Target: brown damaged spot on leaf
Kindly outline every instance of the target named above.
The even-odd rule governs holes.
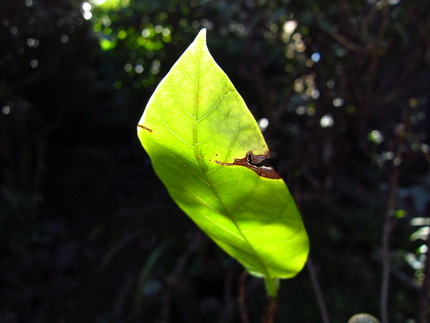
[[[281,178],[276,172],[273,167],[269,166],[262,165],[266,160],[270,158],[270,152],[264,155],[254,155],[251,151],[246,154],[245,158],[235,158],[233,163],[226,163],[215,161],[218,164],[229,166],[237,165],[238,166],[244,166],[252,170],[262,177],[273,179],[279,179]]]
[[[138,124],[137,126],[145,130],[147,130],[147,131],[152,133],[153,131],[153,130],[143,125]]]

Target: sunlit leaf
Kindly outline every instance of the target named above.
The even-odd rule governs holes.
[[[255,120],[241,97],[225,74],[214,61],[206,46],[206,31],[202,30],[195,40],[180,58],[159,85],[150,100],[139,123],[138,134],[143,146],[149,155],[156,173],[164,183],[173,199],[190,218],[224,250],[245,266],[250,273],[266,278],[266,284],[276,278],[288,278],[294,276],[302,269],[308,254],[308,238],[299,213],[285,183],[271,167],[261,166],[261,162],[269,156],[269,150]]]

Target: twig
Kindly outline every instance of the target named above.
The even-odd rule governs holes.
[[[361,25],[361,35],[365,35],[368,33],[369,29],[369,25],[372,20],[373,20],[377,10],[376,9],[376,4],[372,4],[366,16],[364,17],[363,22]]]
[[[389,323],[388,310],[388,300],[390,280],[390,261],[389,254],[390,240],[390,236],[393,226],[393,220],[392,211],[393,211],[398,188],[399,172],[398,167],[394,166],[394,169],[390,185],[390,190],[387,202],[387,206],[385,214],[382,235],[382,264],[383,270],[382,274],[381,291],[380,308],[380,312],[382,323]]]
[[[169,318],[171,310],[171,286],[175,280],[184,270],[186,264],[190,257],[197,251],[199,247],[202,243],[207,237],[200,232],[196,232],[194,236],[193,240],[188,246],[188,247],[177,261],[174,268],[171,273],[166,279],[167,285],[167,290],[164,294],[162,298],[162,304],[160,317],[160,322],[164,323],[169,322]]]
[[[409,116],[407,111],[403,111],[403,120],[405,127],[405,129],[412,140],[418,147],[423,156],[426,160],[429,165],[430,165],[430,155],[426,149],[425,149],[423,144],[417,136],[413,130],[411,125],[409,121]]]
[[[196,252],[203,242],[203,241],[207,239],[208,238],[201,233],[202,232],[196,232],[192,242],[188,245],[188,247],[181,256],[176,263],[174,268],[173,271],[174,274],[182,273],[187,262],[192,255]]]
[[[416,280],[408,274],[392,264],[390,264],[390,274],[397,279],[413,292],[416,293],[420,291],[421,289],[421,284],[419,284],[417,280]],[[373,260],[379,264],[380,265],[382,265],[382,261],[381,250],[378,250],[371,256]]]
[[[347,49],[352,51],[361,53],[365,51],[365,48],[362,46],[354,43],[348,40],[347,38],[333,30],[328,30],[328,34],[334,39],[342,45]]]
[[[381,42],[384,38],[389,24],[389,18],[390,10],[391,6],[389,5],[387,0],[385,0],[384,3],[384,8],[382,14],[383,17],[382,22],[380,25],[380,28],[378,33],[378,37]]]
[[[352,35],[348,38],[353,38],[353,35],[358,36],[360,35],[360,31],[357,29],[358,25],[357,24],[352,22],[354,18],[355,16],[356,18],[356,13],[351,12],[352,7],[351,6],[348,0],[340,0],[339,3],[339,7],[341,10],[342,15],[344,19],[342,20],[345,22],[345,26],[343,23],[343,29],[349,31]]]
[[[134,278],[131,274],[130,272],[126,272],[126,274],[123,282],[117,294],[117,296],[113,305],[112,314],[116,317],[120,317],[123,312],[125,305],[127,301],[127,298],[130,293],[130,292],[134,287],[136,283]]]
[[[418,323],[427,323],[428,321],[427,315],[428,311],[429,300],[430,282],[430,251],[429,253],[430,245],[430,234],[426,241],[427,249],[426,254],[426,258],[424,272],[424,280],[421,289],[419,297],[418,308]]]
[[[313,289],[315,294],[320,312],[322,321],[324,323],[330,323],[330,321],[328,313],[324,299],[321,290],[317,277],[314,264],[313,263],[311,258],[309,256],[307,263],[307,267]]]
[[[314,292],[321,315],[321,319],[323,323],[330,323],[330,320],[327,309],[324,299],[316,273],[315,267],[312,260],[310,256],[308,256],[307,264],[306,264],[311,282],[312,288]],[[301,203],[304,197],[300,193],[300,191],[297,184],[295,188],[295,194],[294,194],[297,206],[301,211]]]
[[[424,280],[421,287],[418,304],[418,323],[427,323],[428,321],[427,317],[429,301],[430,283],[430,236],[429,234],[425,243],[427,247],[426,255],[425,255]],[[430,166],[430,154],[424,149],[423,144],[419,139],[413,130],[411,125],[410,125],[408,116],[406,110],[403,115],[406,130],[413,141],[419,148],[424,157]]]

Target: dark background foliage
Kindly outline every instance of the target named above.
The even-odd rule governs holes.
[[[203,235],[174,204],[152,170],[151,165],[136,136],[136,124],[154,88],[203,26],[208,29],[208,46],[219,65],[226,71],[261,125],[269,124],[263,133],[276,157],[272,163],[289,186],[301,210],[311,239],[311,262],[296,278],[282,282],[278,322],[329,322],[345,322],[355,313],[368,312],[387,322],[425,322],[429,314],[430,266],[427,262],[430,204],[429,142],[430,44],[430,7],[426,0],[356,0],[352,1],[288,0],[212,0],[116,0],[85,2],[78,0],[3,0],[0,14],[0,322],[238,322],[240,315],[237,305],[238,287],[245,287],[247,306],[252,323],[259,321],[265,302],[263,284],[253,277],[241,280],[242,269]]]

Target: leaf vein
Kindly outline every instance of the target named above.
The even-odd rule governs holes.
[[[184,139],[178,135],[175,131],[172,130],[168,124],[169,123],[166,123],[163,119],[162,122],[168,131],[172,134],[178,139],[185,144],[191,148],[193,148],[193,145],[189,143]]]
[[[214,106],[210,108],[207,112],[196,121],[198,123],[200,122],[207,117],[218,108],[221,103],[225,98],[228,93],[231,92],[231,89],[228,89],[214,105]]]
[[[193,118],[194,118],[194,116],[186,110],[177,96],[176,92],[173,87],[169,87],[170,91],[175,102],[183,113],[187,115],[188,117]]]

